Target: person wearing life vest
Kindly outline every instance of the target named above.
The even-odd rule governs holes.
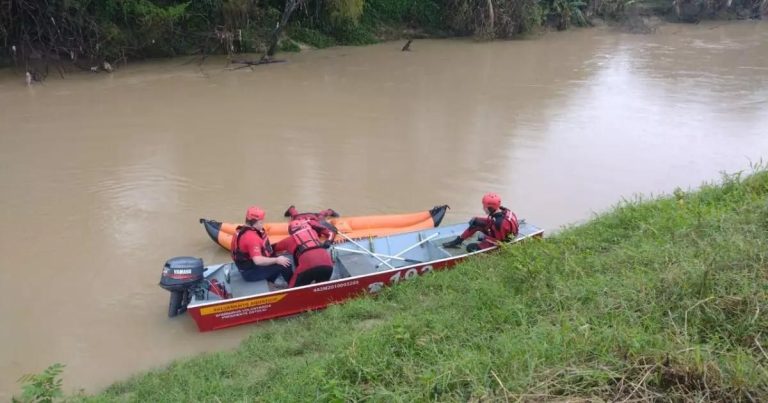
[[[271,288],[275,288],[274,282],[280,276],[289,284],[293,274],[290,258],[276,255],[263,228],[265,212],[257,206],[253,206],[247,209],[245,220],[245,225],[237,228],[237,234],[232,238],[231,249],[231,255],[234,262],[245,281],[256,281],[267,280]]]
[[[294,205],[291,205],[284,213],[284,217],[289,218],[292,220],[296,220],[303,219],[313,221],[311,220],[321,221],[329,217],[339,217],[339,214],[334,210],[330,208],[316,213],[307,212],[301,213],[296,209]]]
[[[495,193],[488,193],[483,196],[482,201],[483,209],[489,215],[486,217],[474,217],[469,222],[469,226],[461,235],[450,241],[443,243],[443,247],[450,248],[459,248],[463,241],[467,239],[477,232],[481,232],[485,236],[477,243],[471,243],[467,245],[467,251],[471,252],[492,247],[501,242],[509,241],[510,236],[517,236],[519,228],[517,217],[512,211],[501,205],[501,198]]]
[[[333,272],[333,262],[327,250],[333,243],[336,234],[318,220],[297,219],[289,222],[289,236],[275,244],[275,250],[279,252],[285,251],[292,254],[296,263],[295,275],[289,283],[289,287],[297,287],[317,282],[329,281]],[[326,238],[326,241],[322,241],[321,237]]]

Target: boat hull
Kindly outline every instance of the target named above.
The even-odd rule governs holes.
[[[382,270],[362,275],[358,275],[301,287],[223,300],[193,304],[189,306],[187,312],[195,321],[200,331],[209,331],[249,323],[293,315],[308,311],[320,309],[366,294],[375,294],[385,287],[423,275],[450,268],[470,256],[494,251],[497,247],[470,253],[459,251],[457,255],[388,269],[385,265]],[[520,228],[526,231],[512,242],[516,243],[531,238],[539,238],[543,236],[543,230],[525,225]],[[444,239],[448,239],[461,232],[467,225],[458,225],[439,229]],[[379,238],[371,241],[369,249],[374,249],[374,243],[378,244],[379,252],[384,252],[382,245],[392,242],[385,238]],[[437,229],[416,232],[421,243],[429,239],[428,235],[437,233]],[[390,238],[402,237],[407,234],[400,234]]]
[[[449,268],[464,258],[452,258],[444,261],[392,270],[359,277],[354,277],[261,295],[233,300],[225,300],[220,303],[205,306],[188,308],[188,313],[193,317],[200,331],[210,331],[260,321],[293,315],[308,311],[322,309],[334,303],[339,303],[364,294],[375,294],[384,287],[429,273]]]

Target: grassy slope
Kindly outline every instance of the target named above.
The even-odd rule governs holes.
[[[571,228],[553,237],[507,248],[501,253],[474,259],[451,271],[415,280],[387,290],[376,298],[364,298],[317,313],[253,326],[254,333],[234,352],[207,354],[115,385],[89,400],[181,401],[337,401],[360,400],[386,401],[494,399],[544,400],[556,396],[611,399],[664,397],[668,399],[768,400],[768,241],[768,171],[744,179],[728,176],[722,184],[649,202],[628,202],[582,226]]]

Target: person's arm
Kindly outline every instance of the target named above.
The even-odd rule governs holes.
[[[261,253],[262,244],[264,241],[256,234],[256,238],[253,243],[251,249],[251,259],[255,265],[260,266],[267,266],[275,264],[278,264],[284,267],[290,266],[290,259],[284,256],[271,257],[263,256]]]
[[[498,244],[501,240],[505,239],[510,230],[505,219],[501,216],[488,219],[485,222],[486,226],[486,230],[482,232],[486,235],[483,240],[493,244]],[[493,227],[493,233],[499,234],[500,240],[491,235],[491,227]]]
[[[492,225],[495,225],[497,229],[497,233],[501,239],[496,239],[493,237],[486,237],[491,241],[497,243],[503,240],[507,240],[516,237],[518,234],[518,224],[516,218],[514,215],[512,220],[508,220],[502,217],[498,217]]]
[[[490,243],[494,244],[498,244],[500,241],[492,236],[486,234],[482,239],[481,241]]]
[[[323,225],[317,221],[309,221],[310,225],[320,236],[325,237],[327,242],[329,246],[333,243],[335,239],[336,233],[332,231],[327,227]]]
[[[510,227],[509,233],[516,237],[519,233],[519,223],[517,219],[516,215],[512,214],[512,217],[511,222],[507,222]]]
[[[288,267],[290,264],[290,259],[282,255],[275,257],[267,257],[259,255],[260,256],[253,256],[252,260],[256,265],[261,266],[269,266],[274,264],[278,264],[284,267]]]
[[[273,247],[275,254],[279,254],[286,253],[292,254],[294,250],[295,246],[295,242],[293,240],[291,236],[285,238],[274,244],[273,243]]]

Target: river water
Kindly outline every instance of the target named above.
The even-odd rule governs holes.
[[[228,257],[208,239],[197,220],[200,216],[238,222],[249,204],[259,203],[275,221],[292,202],[304,211],[331,207],[347,215],[420,211],[444,203],[452,205],[448,223],[481,213],[480,196],[495,190],[518,215],[549,230],[583,221],[634,194],[657,194],[719,178],[720,172],[745,170],[768,154],[768,24],[755,22],[664,25],[655,35],[628,35],[601,28],[550,34],[531,40],[479,43],[468,40],[416,40],[410,52],[400,52],[401,42],[289,54],[286,63],[227,71],[220,60],[209,61],[202,70],[182,59],[133,64],[113,74],[73,74],[27,88],[7,71],[0,78],[0,338],[0,401],[18,392],[17,377],[57,362],[65,363],[65,389],[96,391],[116,380],[196,353],[234,348],[253,326],[200,334],[189,317],[166,318],[168,294],[157,286],[164,260],[175,255],[196,255],[213,264]]]

